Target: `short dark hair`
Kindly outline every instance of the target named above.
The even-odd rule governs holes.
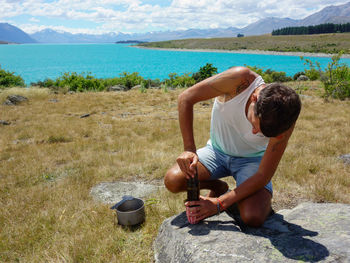
[[[301,102],[299,97],[297,93],[291,88],[285,86],[279,83],[273,83],[268,85],[260,91],[254,110],[260,121],[260,129],[263,134],[267,137],[275,137],[281,134],[289,129],[296,121],[299,115],[301,108]]]

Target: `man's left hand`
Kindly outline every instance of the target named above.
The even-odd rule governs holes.
[[[186,213],[189,223],[194,224],[196,224],[202,220],[206,218],[216,214],[218,212],[217,209],[217,200],[216,198],[206,197],[200,196],[200,200],[198,201],[189,201],[185,203],[186,209]]]

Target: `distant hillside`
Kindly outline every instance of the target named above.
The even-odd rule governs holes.
[[[20,29],[14,26],[7,23],[0,23],[0,40],[4,42],[23,43],[36,43],[37,41],[30,37],[30,36]]]
[[[299,24],[300,26],[319,25],[317,24],[332,23],[336,24],[349,23],[350,21],[350,2],[347,3],[342,5],[336,6],[330,6],[326,7],[320,11],[305,18],[300,21]]]
[[[278,29],[282,27],[288,27],[297,25],[299,21],[288,18],[284,18],[268,17],[269,18],[262,19],[256,22],[251,24],[246,27],[242,28],[240,32],[244,34],[245,36],[258,35],[267,34],[272,32],[273,30]]]
[[[338,34],[306,35],[289,36],[273,36],[269,35],[255,36],[227,38],[199,39],[191,39],[156,42],[140,44],[139,46],[142,46],[152,48],[165,48],[188,49],[206,49],[238,51],[251,50],[287,52],[298,52],[321,53],[337,53],[342,50],[347,54],[350,54],[350,33],[340,33]]]

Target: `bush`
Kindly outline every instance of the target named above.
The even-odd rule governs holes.
[[[263,76],[262,77],[266,83],[279,82],[285,82],[292,81],[292,78],[286,75],[286,73],[281,71],[281,72],[274,71],[270,69],[267,69],[265,72],[263,69],[259,68],[256,66],[247,66],[247,67],[261,76]]]
[[[193,74],[192,77],[195,81],[197,83],[214,75],[218,73],[217,68],[215,67],[210,63],[206,63],[206,65],[202,67],[200,67],[199,71]]]
[[[309,79],[313,81],[321,78],[322,71],[320,67],[320,63],[319,62],[315,62],[315,63],[309,59],[304,59],[303,57],[299,57],[302,59],[300,60],[305,60],[304,65],[307,65],[311,68],[309,69],[305,69],[305,74]]]
[[[313,81],[316,80],[320,79],[321,74],[320,71],[317,70],[312,68],[312,69],[309,70],[305,70],[305,74],[309,79]]]
[[[23,77],[17,76],[13,73],[15,72],[10,72],[3,69],[2,70],[0,65],[0,88],[3,87],[13,87],[17,86],[20,87],[24,87],[25,85],[24,80],[21,78]]]
[[[331,61],[328,65],[325,73],[322,75],[321,80],[324,86],[325,94],[325,98],[331,97],[335,98],[340,99],[350,98],[350,69],[348,65],[339,62],[340,59],[343,53],[341,52],[338,54],[333,56]]]
[[[83,91],[101,91],[105,89],[105,86],[103,81],[99,79],[97,79],[90,75],[91,74],[84,75],[84,73],[80,74],[79,75],[75,72],[71,73],[65,73],[55,81],[56,85],[61,88],[68,87],[70,91],[82,92]]]
[[[306,62],[303,64],[309,65],[310,70],[305,70],[305,72],[310,74],[315,77],[318,73],[318,77],[323,84],[324,89],[325,93],[324,96],[327,100],[330,97],[340,99],[350,98],[350,70],[349,66],[343,63],[339,63],[341,57],[344,52],[340,52],[333,56],[331,62],[327,65],[327,69],[323,72],[318,61],[314,64],[311,60],[305,59]],[[316,80],[310,77],[310,75],[306,75],[312,80]],[[304,59],[301,57],[302,61]]]
[[[137,85],[140,85],[144,79],[142,78],[144,77],[140,76],[138,72],[131,73],[131,74],[127,72],[124,72],[120,74],[119,83],[116,84],[120,84],[126,87],[127,89],[128,90]]]
[[[292,81],[292,78],[288,76],[287,77],[285,72],[281,72],[273,71],[271,74],[272,82],[285,82]]]
[[[175,88],[186,88],[191,86],[195,84],[196,82],[193,77],[190,76],[190,73],[186,73],[182,75],[178,75],[177,73],[170,73],[169,75],[169,79],[165,80],[165,84],[168,86]]]

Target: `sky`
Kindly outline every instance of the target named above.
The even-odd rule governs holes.
[[[100,34],[112,32],[133,33],[141,33],[157,31],[196,29],[237,27],[241,28],[266,17],[273,17],[297,19],[302,19],[330,5],[346,4],[350,0],[232,0],[83,0],[0,0],[0,22],[11,24],[20,28],[27,33],[33,33],[48,28],[58,31],[64,31],[72,33],[81,33]]]

